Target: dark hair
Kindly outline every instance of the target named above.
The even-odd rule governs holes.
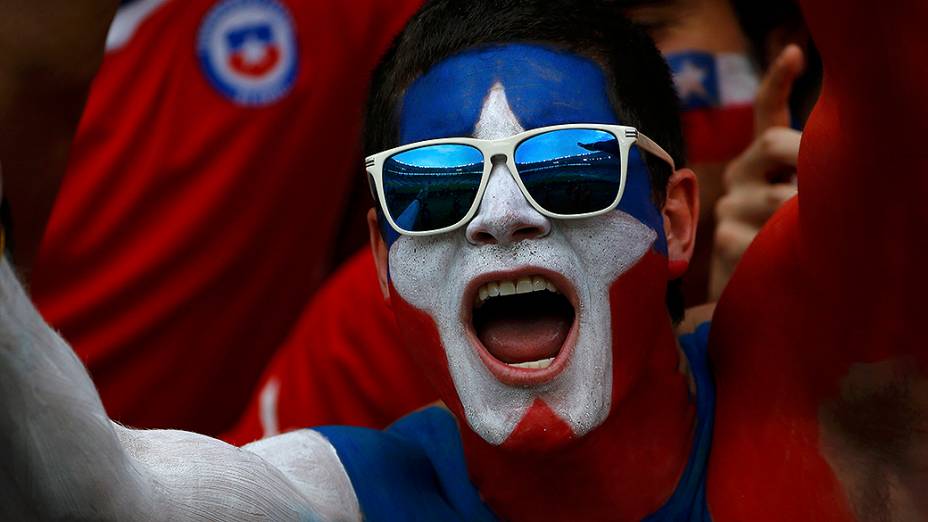
[[[540,43],[550,45],[591,58],[602,66],[610,87],[610,99],[616,114],[623,123],[637,128],[661,145],[673,158],[678,167],[685,165],[684,148],[676,95],[667,65],[651,39],[643,30],[626,19],[624,15],[628,9],[654,3],[640,0],[433,0],[427,2],[411,19],[375,70],[367,105],[364,146],[367,156],[399,145],[397,114],[403,94],[410,84],[436,64],[453,55],[472,48],[510,42]],[[672,172],[666,164],[648,154],[644,154],[651,174],[652,196],[657,206],[662,208],[666,193],[666,184]],[[674,281],[668,288],[668,307],[675,322],[682,318],[683,310],[679,284]]]

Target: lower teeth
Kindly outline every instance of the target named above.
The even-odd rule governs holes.
[[[556,358],[552,357],[551,358],[547,358],[533,361],[529,361],[520,363],[513,363],[507,365],[514,367],[528,369],[543,369],[549,367]]]

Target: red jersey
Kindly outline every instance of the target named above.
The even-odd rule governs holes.
[[[285,339],[327,270],[354,177],[361,176],[358,160],[361,115],[369,74],[388,44],[420,1],[299,2],[294,0],[140,0],[122,7],[109,34],[107,54],[92,89],[32,278],[34,299],[47,320],[63,333],[89,368],[112,418],[138,427],[167,426],[214,433],[228,426],[241,411],[270,356]]]
[[[223,438],[237,445],[291,430],[327,424],[340,424],[382,428],[412,411],[438,400],[438,393],[421,372],[405,347],[390,308],[381,293],[371,252],[366,247],[336,272],[318,293],[289,340],[275,356],[261,380],[261,384],[239,425]]]

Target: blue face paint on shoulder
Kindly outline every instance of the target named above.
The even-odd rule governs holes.
[[[593,60],[573,53],[538,44],[507,44],[469,50],[442,61],[412,83],[407,90],[398,113],[400,145],[437,138],[472,136],[491,88],[498,83],[503,86],[509,105],[520,125],[526,130],[535,128],[568,123],[591,123],[620,124],[609,97],[609,86],[602,68]],[[625,192],[619,208],[655,230],[659,236],[655,246],[659,252],[667,254],[661,212],[652,203],[649,172],[637,148],[633,148],[629,158],[628,175]]]

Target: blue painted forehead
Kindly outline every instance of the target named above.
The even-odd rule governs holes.
[[[400,145],[436,138],[471,136],[491,88],[498,82],[504,88],[510,107],[521,125],[525,129],[568,123],[619,123],[608,95],[609,87],[602,69],[596,62],[576,54],[536,44],[507,44],[465,51],[440,62],[410,85],[402,101],[399,117]]]

